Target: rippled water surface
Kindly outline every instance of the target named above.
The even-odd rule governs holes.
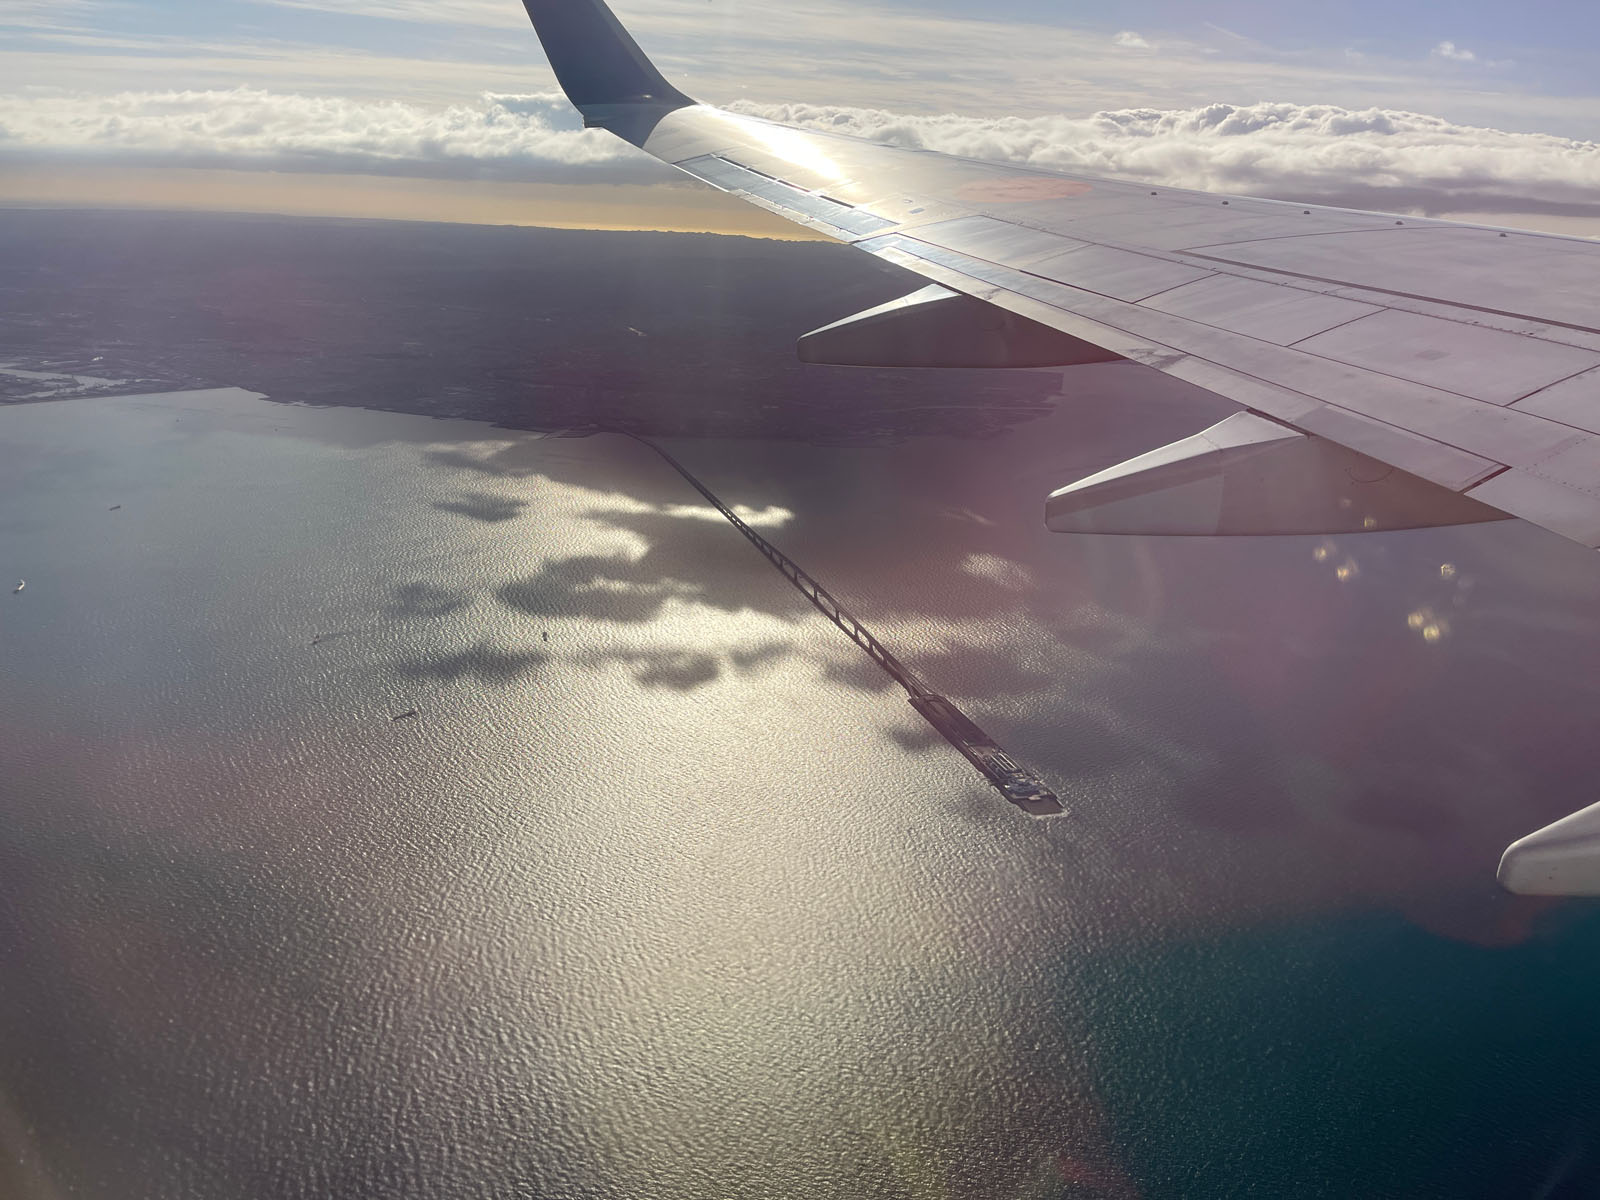
[[[892,648],[1063,793],[1070,815],[1041,822],[1006,806],[837,632],[655,456],[620,437],[547,438],[409,416],[280,406],[233,391],[63,402],[0,409],[0,771],[0,1195],[21,1197],[322,1196],[926,1197],[1588,1195],[1600,1184],[1600,923],[1591,904],[1516,901],[1495,890],[1492,867],[1507,840],[1595,799],[1600,648],[1594,556],[1519,524],[1338,541],[1060,538],[1039,527],[1049,488],[1196,424],[1153,382],[1142,431],[1112,435],[1093,400],[1125,378],[1110,367],[1081,370],[1055,414],[988,441],[929,438],[880,449],[683,440],[670,449],[855,609]]]

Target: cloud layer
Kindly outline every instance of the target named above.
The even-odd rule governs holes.
[[[1101,112],[1085,118],[1052,117],[980,119],[957,116],[914,116],[869,109],[784,105],[733,105],[735,109],[787,123],[861,136],[895,145],[1067,171],[1122,176],[1170,186],[1352,204],[1379,202],[1432,213],[1500,208],[1506,211],[1600,213],[1600,144],[1541,134],[1514,133],[1458,124],[1418,113],[1374,108],[1357,111],[1328,105],[1261,103],[1245,106],[1218,104],[1183,110],[1132,109]]]
[[[911,115],[877,109],[741,103],[731,107],[758,116],[898,145],[1062,170],[1129,177],[1167,185],[1441,213],[1475,210],[1600,214],[1600,144],[1464,125],[1406,111],[1278,103],[1105,111],[1086,117],[991,118]],[[576,183],[660,182],[667,170],[608,135],[583,128],[577,115],[558,94],[485,94],[477,103],[442,107],[240,89],[228,91],[128,92],[115,95],[37,94],[9,97],[0,110],[0,154],[86,160],[462,178],[526,179]]]
[[[573,182],[660,181],[665,168],[604,132],[583,129],[581,119],[561,95],[484,95],[478,104],[432,108],[399,102],[276,93],[242,87],[227,91],[129,92],[106,96],[75,94],[9,97],[0,106],[0,154],[128,163],[402,175],[437,178],[559,179]]]

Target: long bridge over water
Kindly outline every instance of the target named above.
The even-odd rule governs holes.
[[[1010,801],[1033,815],[1051,815],[1064,811],[1058,798],[1039,776],[1018,764],[952,702],[936,692],[896,656],[831,594],[824,586],[749,525],[669,452],[648,438],[625,430],[608,430],[626,435],[656,453],[700,494],[818,609],[906,691],[911,705]]]

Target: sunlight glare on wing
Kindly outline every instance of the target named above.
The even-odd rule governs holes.
[[[801,131],[780,126],[751,122],[741,124],[742,130],[757,137],[765,150],[805,172],[818,176],[831,184],[847,179],[847,172],[821,149],[816,138]]]

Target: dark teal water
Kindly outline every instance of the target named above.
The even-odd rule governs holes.
[[[1506,947],[1484,948],[1433,936],[1396,916],[1374,913],[1267,927],[1081,960],[1069,968],[1071,1004],[1086,1004],[1096,1036],[1095,1087],[1121,1136],[1142,1148],[1132,1177],[1148,1195],[1444,1197],[1587,1196],[1600,1184],[1600,1037],[1593,1024],[1593,998],[1600,993],[1600,916],[1568,911],[1540,936]]]
[[[1006,807],[842,638],[655,458],[620,439],[555,440],[392,414],[282,407],[229,394],[67,402],[0,409],[0,577],[29,581],[0,599],[0,1196],[844,1197],[1572,1196],[1596,1191],[1596,910],[1501,895],[1492,868],[1508,840],[1593,799],[1600,686],[1594,557],[1519,525],[1318,543],[1068,539],[1042,532],[1038,505],[1050,486],[1195,423],[1177,387],[1099,367],[1080,374],[1055,415],[981,444],[934,438],[878,449],[683,440],[671,449],[859,612],[890,646],[1065,795],[1070,816],[1041,823]],[[1448,631],[1428,642],[1410,618],[1426,608]],[[1137,403],[1139,429],[1107,413]]]

